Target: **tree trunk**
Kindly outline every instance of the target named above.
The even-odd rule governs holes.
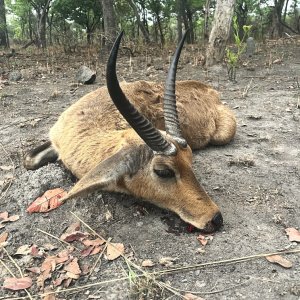
[[[38,47],[45,49],[47,45],[46,42],[46,25],[47,17],[49,10],[50,4],[52,0],[44,0],[46,1],[42,4],[38,4],[34,6],[34,8],[36,11],[38,16],[37,29],[37,43]]]
[[[284,17],[282,18],[284,23],[286,20],[287,11],[289,2],[289,0],[286,0],[284,12],[283,16]]]
[[[156,18],[159,32],[161,44],[162,48],[163,47],[165,43],[164,34],[163,32],[160,18],[158,14],[156,14]]]
[[[186,0],[182,0],[182,17],[184,25],[185,30],[189,29],[189,24],[186,12]],[[188,34],[186,40],[186,41],[189,45],[191,42],[190,38],[190,34]]]
[[[189,31],[189,40],[188,38],[189,43],[193,44],[194,42],[194,31],[193,20],[193,16],[189,3],[186,3],[186,13],[188,21]]]
[[[92,43],[92,32],[88,26],[86,30],[87,44],[90,46]]]
[[[178,40],[179,42],[182,38],[182,28],[183,14],[182,10],[183,10],[182,0],[177,0],[177,30]]]
[[[38,46],[44,49],[45,49],[47,45],[46,40],[46,15],[47,14],[43,13],[39,16],[38,27]]]
[[[32,13],[29,9],[28,14],[28,25],[29,35],[30,41],[33,41],[34,37],[33,39],[33,33],[32,18]]]
[[[272,13],[272,24],[269,33],[269,37],[272,38],[277,38],[282,36],[283,31],[282,12],[285,0],[274,0],[274,5]]]
[[[247,21],[248,13],[248,6],[246,2],[240,2],[237,6],[236,4],[236,9],[235,9],[237,17],[237,21],[239,28],[239,36],[241,40],[244,34],[243,26],[246,25]]]
[[[103,10],[104,28],[104,33],[105,37],[103,43],[110,49],[115,38],[117,30],[116,21],[116,17],[113,5],[113,1],[109,0],[101,0],[102,10]]]
[[[209,17],[210,1],[211,0],[206,0],[205,8],[204,23],[204,30],[203,34],[204,40],[208,40],[209,36],[209,22],[208,24]]]
[[[234,9],[235,0],[217,0],[216,8],[213,21],[212,30],[210,34],[208,47],[206,53],[206,66],[210,66],[221,61],[225,54],[225,50],[227,41],[229,37],[231,25]]]
[[[49,43],[52,47],[53,44],[52,33],[53,26],[53,22],[54,14],[52,13],[50,17],[51,18],[48,18],[49,34]]]
[[[6,18],[5,5],[4,0],[0,0],[0,46],[4,46],[5,48],[9,48],[9,42],[7,29]]]
[[[141,30],[145,40],[148,45],[150,42],[150,37],[148,32],[145,26],[141,21],[139,12],[133,0],[127,0],[128,3],[133,10],[137,20],[137,22]]]

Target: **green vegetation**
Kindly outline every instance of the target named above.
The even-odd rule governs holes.
[[[242,30],[242,36],[240,39],[239,30],[239,25],[237,21],[237,17],[235,15],[233,18],[233,35],[236,49],[232,50],[228,48],[226,48],[226,58],[228,74],[229,80],[234,81],[236,81],[236,70],[240,59],[242,54],[244,53],[246,46],[245,40],[248,38],[252,27],[251,25],[243,25]]]
[[[45,47],[52,44],[65,45],[70,39],[74,43],[99,43],[105,33],[104,11],[103,6],[106,1],[100,0],[5,0],[6,7],[9,38],[14,42],[23,44],[30,43]],[[206,39],[211,27],[216,1],[200,0],[116,0],[111,2],[115,14],[116,30],[125,29],[127,38],[149,42],[163,46],[169,42],[173,42],[185,29],[190,28],[188,43],[195,43]],[[237,0],[235,7],[236,23],[234,30],[234,39],[238,47],[237,33],[241,41],[245,32],[245,24],[253,24],[253,34],[256,39],[264,37],[268,33],[272,39],[274,35],[280,36],[285,31],[292,34],[299,31],[297,7],[300,0],[294,0],[288,3],[283,0],[274,0],[274,8],[267,5],[264,0]],[[233,62],[235,58],[228,52],[228,59]],[[39,39],[46,39],[40,43]]]

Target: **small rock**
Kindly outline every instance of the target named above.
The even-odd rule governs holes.
[[[161,58],[155,58],[153,62],[154,69],[157,70],[163,70],[164,68],[164,64]]]
[[[253,37],[249,37],[246,42],[246,54],[248,57],[252,57],[254,55],[256,46],[255,47],[255,42]]]
[[[81,66],[77,72],[76,76],[75,77],[78,82],[86,84],[90,84],[94,83],[94,82],[96,78],[96,73],[89,68],[85,66]]]
[[[262,116],[260,115],[251,115],[247,116],[248,119],[257,120],[263,119],[262,118]]]
[[[9,75],[9,81],[18,81],[22,79],[22,75],[20,71],[12,71]]]

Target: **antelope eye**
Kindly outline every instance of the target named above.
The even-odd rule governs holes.
[[[154,171],[156,174],[158,176],[162,178],[171,178],[175,177],[175,172],[172,170],[168,168],[164,169],[154,169]]]

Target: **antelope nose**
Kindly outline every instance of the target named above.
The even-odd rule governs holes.
[[[212,223],[215,227],[216,230],[220,228],[223,224],[223,218],[221,213],[219,211],[213,218],[211,222],[212,222]]]

